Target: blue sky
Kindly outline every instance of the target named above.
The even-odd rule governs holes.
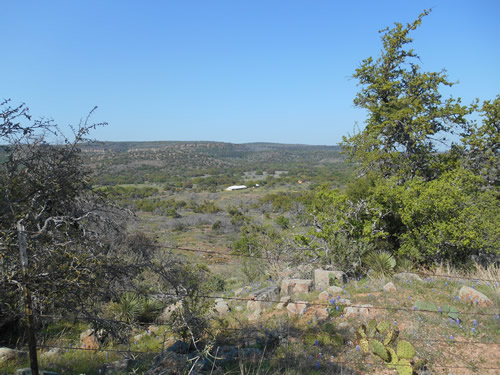
[[[0,27],[3,48],[0,60],[0,98],[11,98],[14,103],[25,102],[35,117],[50,117],[62,125],[77,124],[96,104],[99,108],[93,118],[96,122],[107,121],[109,125],[91,134],[100,140],[125,141],[172,140],[207,140],[239,143],[255,141],[314,144],[337,144],[343,136],[353,131],[356,122],[362,125],[365,113],[353,107],[352,101],[358,89],[355,81],[349,78],[364,58],[378,55],[381,49],[379,30],[398,22],[412,22],[423,9],[434,8],[414,35],[413,47],[421,57],[421,66],[425,71],[447,70],[450,79],[461,83],[446,92],[469,103],[475,98],[493,99],[500,91],[500,1],[442,1],[438,0],[392,1],[250,0],[108,1],[103,0],[25,1],[3,0]]]

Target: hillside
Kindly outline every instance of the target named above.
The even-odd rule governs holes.
[[[254,172],[262,177],[264,171],[272,175],[276,171],[287,171],[288,177],[311,180],[312,176],[324,175],[323,181],[332,176],[333,171],[338,172],[346,167],[345,158],[341,155],[339,146],[324,146],[294,145],[267,143],[257,143],[237,144],[217,142],[189,142],[172,141],[168,142],[107,142],[83,145],[83,150],[86,160],[97,172],[97,182],[102,185],[129,184],[149,182],[162,183],[175,183],[177,177],[184,177],[183,184],[188,184],[185,178],[198,177],[208,177],[217,178],[217,186],[234,183],[242,182],[242,176]]]

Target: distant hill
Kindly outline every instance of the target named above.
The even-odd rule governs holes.
[[[262,142],[237,144],[221,142],[197,141],[156,141],[152,142],[104,142],[81,145],[86,161],[96,170],[102,183],[110,179],[116,182],[133,183],[135,175],[138,183],[146,181],[155,182],[165,182],[171,180],[173,176],[195,177],[211,175],[232,174],[240,174],[250,171],[296,170],[297,174],[301,171],[309,172],[326,165],[343,163],[346,159],[340,153],[340,146],[311,145],[266,143]]]

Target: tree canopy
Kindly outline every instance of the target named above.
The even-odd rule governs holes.
[[[410,34],[419,27],[430,11],[424,11],[415,21],[407,24],[396,23],[394,27],[381,30],[383,50],[379,58],[366,58],[353,75],[361,87],[354,101],[355,106],[368,110],[365,126],[361,131],[344,139],[343,146],[346,152],[358,165],[357,176],[344,191],[323,188],[318,193],[312,208],[318,227],[310,235],[332,248],[331,262],[343,261],[346,268],[361,266],[363,256],[370,251],[389,251],[401,259],[410,259],[417,264],[429,264],[445,261],[462,267],[474,261],[488,262],[495,261],[500,254],[500,213],[498,201],[499,130],[500,96],[491,101],[485,101],[481,107],[476,102],[469,106],[463,105],[460,99],[443,98],[440,88],[453,86],[443,70],[439,72],[424,72],[418,64],[419,58],[416,52],[408,46],[413,42]],[[480,114],[481,124],[469,118],[472,113]]]

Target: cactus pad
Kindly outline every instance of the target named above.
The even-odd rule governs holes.
[[[360,347],[362,350],[362,351],[366,353],[369,352],[369,343],[367,339],[361,339],[359,343]]]
[[[398,357],[404,359],[408,359],[408,360],[413,358],[415,354],[415,350],[412,344],[407,341],[403,340],[402,340],[398,342],[397,347],[397,353]]]
[[[368,322],[367,330],[366,328],[366,333],[369,338],[373,338],[375,335],[377,328],[377,324],[376,320],[373,319]]]
[[[383,334],[388,331],[391,326],[388,322],[384,321],[382,321],[377,324],[377,329],[379,333]]]
[[[389,354],[387,350],[382,343],[377,340],[373,339],[369,341],[369,345],[372,352],[376,355],[383,359],[386,362],[390,361],[389,360]]]
[[[400,359],[397,365],[395,366],[397,371],[399,375],[411,375],[413,374],[413,370],[411,365],[409,361],[406,359]]]
[[[390,367],[395,367],[389,365],[394,365],[398,363],[399,359],[394,349],[390,348],[391,347],[386,347],[390,355],[390,364],[387,365]]]
[[[366,339],[367,337],[366,332],[366,328],[364,324],[362,325],[358,328],[357,333],[359,336],[360,337]]]
[[[397,329],[393,329],[391,328],[386,335],[384,339],[384,345],[389,345],[393,342],[395,341],[398,336],[399,332]]]

